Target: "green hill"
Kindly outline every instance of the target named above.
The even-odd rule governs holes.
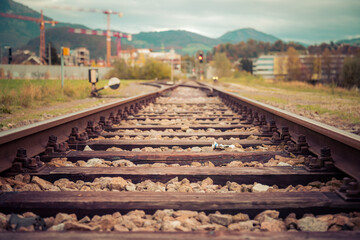
[[[27,44],[30,40],[35,38],[39,38],[40,33],[39,24],[35,22],[23,20],[1,17],[0,15],[0,46],[10,46],[15,49]],[[0,0],[0,12],[32,17],[36,18],[40,18],[40,13],[20,3],[15,2],[11,0]],[[53,27],[46,23],[46,32],[51,29],[59,27],[70,27],[77,28],[75,27],[88,28],[82,25],[65,23],[60,23]],[[45,20],[52,20],[51,18],[44,16]]]
[[[222,42],[237,43],[243,41],[245,42],[249,40],[249,39],[253,39],[259,41],[268,42],[273,43],[280,39],[268,34],[260,32],[254,29],[250,28],[242,28],[244,29],[240,29],[228,32],[223,35],[219,38],[217,39]]]
[[[214,45],[221,43],[216,39],[214,39],[194,33],[182,30],[169,30],[171,31],[153,32],[142,32],[138,34],[133,34],[133,41],[127,43],[132,45],[136,48],[154,48],[160,50],[163,46],[168,48],[175,47],[177,52],[181,54],[193,54],[199,50],[207,51],[211,50]]]

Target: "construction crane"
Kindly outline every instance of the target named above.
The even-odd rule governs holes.
[[[39,55],[40,59],[43,64],[46,64],[45,57],[45,49],[46,51],[45,44],[45,24],[52,24],[52,26],[55,26],[55,24],[58,24],[58,21],[48,20],[44,20],[43,12],[41,9],[41,13],[40,18],[36,18],[25,16],[18,15],[6,13],[0,13],[0,16],[10,18],[18,19],[22,20],[33,21],[39,23],[40,27],[40,44]]]
[[[106,31],[89,30],[87,29],[70,28],[69,31],[70,32],[80,34],[94,35],[101,36],[108,36],[108,32]],[[110,33],[110,37],[116,37],[117,39],[117,54],[118,58],[120,56],[121,48],[121,38],[127,38],[130,42],[132,39],[132,35],[128,34],[123,34],[125,33],[111,31]]]
[[[106,58],[107,66],[110,66],[111,50],[111,40],[110,21],[110,15],[113,14],[117,15],[120,17],[121,17],[124,15],[120,12],[118,12],[110,10],[104,10],[92,9],[78,8],[55,6],[51,6],[50,8],[60,9],[65,10],[77,11],[88,12],[103,13],[107,15],[107,22],[106,41]]]

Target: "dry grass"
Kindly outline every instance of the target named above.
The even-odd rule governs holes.
[[[275,106],[298,114],[348,131],[357,133],[360,132],[360,93],[358,89],[347,89],[319,84],[315,86],[302,82],[290,82],[267,80],[249,75],[245,74],[237,78],[220,79],[219,84],[227,90],[249,98]]]
[[[91,84],[86,80],[65,80],[64,88],[61,88],[61,81],[55,80],[0,80],[0,130],[4,127],[4,129],[25,125],[38,120],[42,120],[90,107],[113,100],[110,99],[90,99]],[[138,94],[142,87],[137,87],[133,92],[129,85],[142,80],[121,80],[120,88],[116,90],[107,89],[99,92],[102,96],[111,95],[118,97],[127,97]],[[97,89],[107,85],[108,80],[100,80],[97,84]]]

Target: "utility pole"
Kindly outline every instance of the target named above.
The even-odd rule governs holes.
[[[110,14],[107,14],[107,31],[106,42],[107,50],[106,48],[107,52],[106,58],[107,66],[109,67],[111,66],[110,62],[111,54],[111,44],[110,27]]]
[[[49,65],[53,64],[51,62],[51,43],[49,43],[48,46],[48,65]]]
[[[173,77],[174,73],[173,65],[174,53],[174,49],[171,49],[170,52],[171,69],[171,81],[174,85],[174,75]]]
[[[61,86],[63,89],[64,85],[64,56],[69,56],[70,54],[70,48],[65,47],[61,47]]]
[[[64,68],[63,70],[64,66],[64,56],[63,51],[64,53],[64,47],[61,47],[61,88],[65,87],[64,86]]]

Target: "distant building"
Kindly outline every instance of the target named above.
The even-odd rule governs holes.
[[[90,65],[90,53],[88,49],[84,48],[78,48],[74,50],[73,53],[75,61],[75,65],[78,66],[86,66]]]
[[[329,55],[328,57],[324,57],[320,55],[299,55],[299,67],[300,75],[298,80],[303,81],[315,81],[330,82],[335,79],[339,79],[341,71],[345,58],[352,56],[342,55]],[[261,76],[266,79],[288,79],[288,57],[285,53],[281,53],[276,55],[264,55],[255,60],[253,66],[253,75]]]
[[[273,79],[275,78],[274,71],[274,62],[275,56],[268,55],[264,55],[262,56],[261,56],[253,62],[253,74],[256,75],[261,76],[266,79]]]
[[[135,65],[142,66],[145,62],[146,59],[152,58],[169,65],[173,64],[174,69],[176,73],[180,73],[181,71],[181,55],[176,53],[174,49],[172,49],[168,52],[154,52],[150,49],[145,48],[147,49],[137,49],[125,50],[121,50],[120,57],[122,59],[129,64],[134,66]]]
[[[43,65],[43,64],[40,60],[40,58],[36,56],[36,54],[28,50],[16,50],[12,55],[12,60],[11,64],[30,65]]]
[[[90,66],[91,64],[90,57],[90,53],[88,49],[84,48],[77,48],[75,49],[70,51],[70,56],[64,56],[64,64],[68,66]]]

